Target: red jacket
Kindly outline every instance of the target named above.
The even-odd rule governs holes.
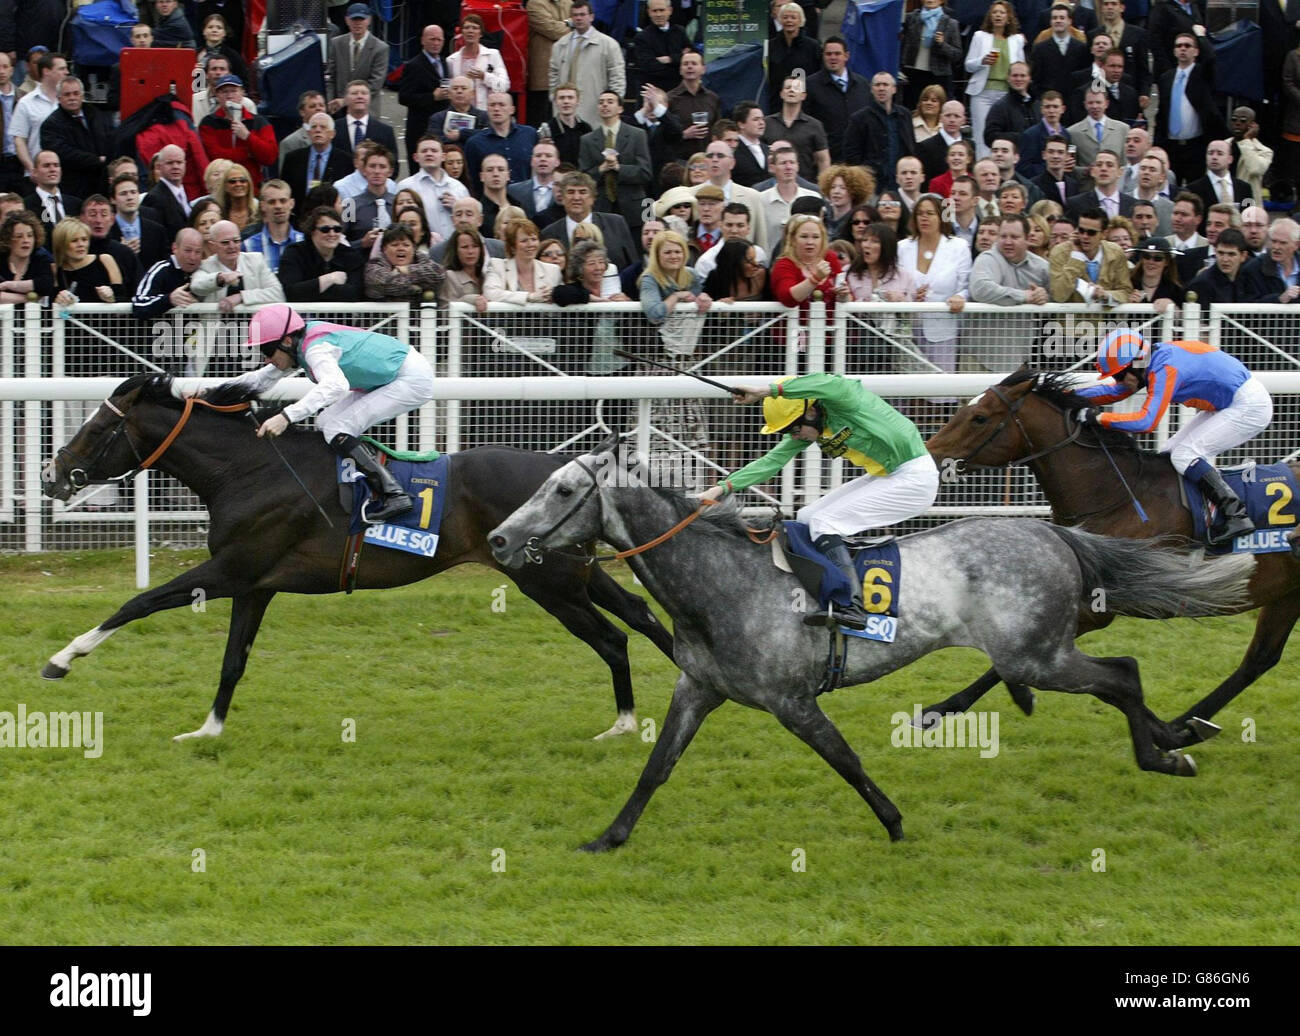
[[[230,120],[214,112],[203,119],[199,128],[200,137],[209,159],[225,158],[242,165],[248,169],[252,183],[252,191],[255,196],[262,182],[262,166],[275,167],[278,159],[278,144],[273,130],[268,121],[260,116],[243,120],[251,135],[245,140],[234,139]]]
[[[806,318],[812,294],[802,303],[796,301],[790,292],[793,287],[804,280],[804,275],[794,261],[787,257],[781,257],[772,267],[769,284],[770,291],[777,301],[786,306],[800,308],[802,317]],[[838,253],[828,251],[824,257],[831,269],[831,275],[816,287],[823,293],[822,301],[826,304],[828,320],[833,312],[835,301],[835,281],[841,270],[841,262]]]
[[[187,197],[196,198],[208,193],[202,179],[210,160],[199,137],[188,121],[178,118],[175,122],[150,125],[136,136],[136,146],[147,167],[154,156],[165,146],[174,144],[182,148],[186,155],[186,168],[184,185]],[[188,117],[188,110],[178,103],[174,107]]]

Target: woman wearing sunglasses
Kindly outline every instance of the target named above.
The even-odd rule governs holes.
[[[363,274],[366,257],[361,250],[349,246],[343,238],[343,223],[333,207],[319,206],[311,211],[302,224],[307,239],[285,246],[278,275],[289,302],[339,302],[361,300],[363,291]]]
[[[247,345],[260,351],[268,363],[209,391],[209,396],[225,403],[258,396],[286,376],[301,368],[314,385],[304,396],[261,424],[258,436],[279,436],[292,424],[316,414],[316,426],[336,455],[352,460],[369,485],[373,498],[363,505],[362,518],[368,523],[384,522],[413,510],[412,500],[387,468],[379,464],[370,449],[359,438],[367,429],[423,405],[433,397],[433,368],[419,352],[393,337],[373,331],[316,320],[304,321],[289,304],[277,303],[260,308],[250,322]]]

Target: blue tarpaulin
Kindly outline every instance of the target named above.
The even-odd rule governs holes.
[[[627,36],[634,34],[638,27],[638,0],[594,0],[592,11],[594,19],[601,29],[621,44]]]
[[[886,71],[896,75],[900,65],[900,43],[899,34],[904,5],[902,0],[849,0],[842,25],[841,32],[850,45],[850,69],[870,79],[877,72]]]
[[[101,0],[79,8],[69,23],[71,46],[71,55],[78,66],[111,66],[118,63],[120,51],[130,45],[130,28],[139,21],[133,3],[116,0]]]
[[[704,81],[706,87],[718,94],[723,112],[727,113],[739,102],[763,97],[765,93],[765,77],[763,44],[750,44],[735,47],[710,63]]]
[[[1219,93],[1228,94],[1240,99],[1261,100],[1264,96],[1263,57],[1263,34],[1259,25],[1247,20],[1240,20],[1228,26],[1221,32],[1212,34],[1215,51],[1215,90]]]

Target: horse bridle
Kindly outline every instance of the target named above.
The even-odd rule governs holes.
[[[1008,467],[1013,464],[1026,464],[1056,452],[1076,442],[1082,430],[1082,425],[1076,422],[1073,430],[1064,439],[1042,450],[1037,450],[1018,413],[1026,398],[1032,393],[1032,389],[1011,402],[999,386],[995,385],[988,388],[1005,407],[1008,412],[992,431],[964,458],[959,458],[957,462],[959,471],[963,470],[987,446],[991,444],[1010,422],[1014,421],[1031,452],[1025,456],[1013,459],[999,465],[988,465],[992,467]]]
[[[139,464],[142,460],[139,450],[131,439],[126,428],[127,413],[116,406],[111,399],[106,399],[103,404],[119,417],[118,422],[91,456],[85,460],[68,446],[59,447],[49,464],[51,477],[58,460],[66,458],[68,463],[68,478],[70,486],[77,491],[85,488],[92,480],[92,470],[115,444],[119,437],[123,437],[131,448]],[[137,472],[140,468],[116,478],[100,480],[105,483],[124,482]],[[53,482],[52,477],[46,480]]]
[[[665,532],[641,545],[605,555],[583,553],[576,555],[540,546],[542,541],[549,537],[572,518],[599,488],[598,476],[579,457],[573,461],[591,480],[591,484],[581,495],[574,505],[545,532],[531,537],[525,543],[523,549],[527,563],[541,563],[543,549],[550,549],[555,556],[582,561],[587,565],[617,561],[650,550],[671,538],[695,520],[714,501],[702,501],[697,509]]]
[[[1059,442],[1042,450],[1036,450],[1032,440],[1017,413],[1024,401],[1032,392],[1032,388],[1013,402],[1009,401],[998,385],[988,388],[1007,409],[1007,414],[988,436],[983,439],[967,457],[958,460],[958,472],[962,471],[984,447],[990,444],[1002,431],[1010,421],[1014,421],[1032,452],[1022,457],[1010,460],[1003,464],[989,466],[1003,468],[1016,464],[1026,464],[1051,454],[1076,443],[1087,448],[1094,448],[1078,441],[1084,425],[1076,420],[1073,430]],[[1114,504],[1090,511],[1060,516],[1060,521],[1072,521],[1113,511],[1127,502],[1123,499]],[[1061,413],[1063,421],[1068,425],[1069,419],[1066,411],[1045,400]],[[1139,473],[1142,459],[1139,451]],[[1099,443],[1100,448],[1105,450],[1104,443]]]
[[[184,408],[177,422],[151,455],[142,458],[141,452],[127,431],[128,410],[122,410],[109,398],[102,404],[118,416],[118,422],[91,456],[84,460],[67,446],[60,447],[49,464],[53,466],[60,459],[69,457],[68,481],[74,490],[84,489],[91,481],[94,467],[121,437],[128,443],[137,462],[135,467],[117,477],[95,480],[107,484],[119,482],[125,483],[156,463],[173,443],[188,421],[196,404],[221,412],[231,412],[249,409],[251,405],[246,402],[228,405],[215,405],[192,396],[186,398]]]

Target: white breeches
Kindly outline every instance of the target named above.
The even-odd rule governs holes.
[[[316,417],[317,427],[328,443],[341,433],[357,437],[373,426],[403,414],[428,402],[432,397],[435,376],[432,367],[422,355],[412,348],[408,353],[392,382],[367,392],[351,391],[344,398],[322,410]]]
[[[1238,388],[1229,407],[1219,411],[1202,411],[1182,426],[1166,444],[1163,451],[1170,454],[1173,466],[1182,475],[1198,458],[1212,464],[1216,455],[1238,446],[1262,432],[1269,424],[1273,415],[1273,406],[1270,394],[1256,378],[1252,377]]]
[[[906,462],[888,476],[864,475],[842,485],[814,503],[800,509],[796,518],[808,525],[813,540],[828,534],[847,536],[890,525],[915,517],[934,503],[939,487],[938,470],[931,456],[926,454]]]

